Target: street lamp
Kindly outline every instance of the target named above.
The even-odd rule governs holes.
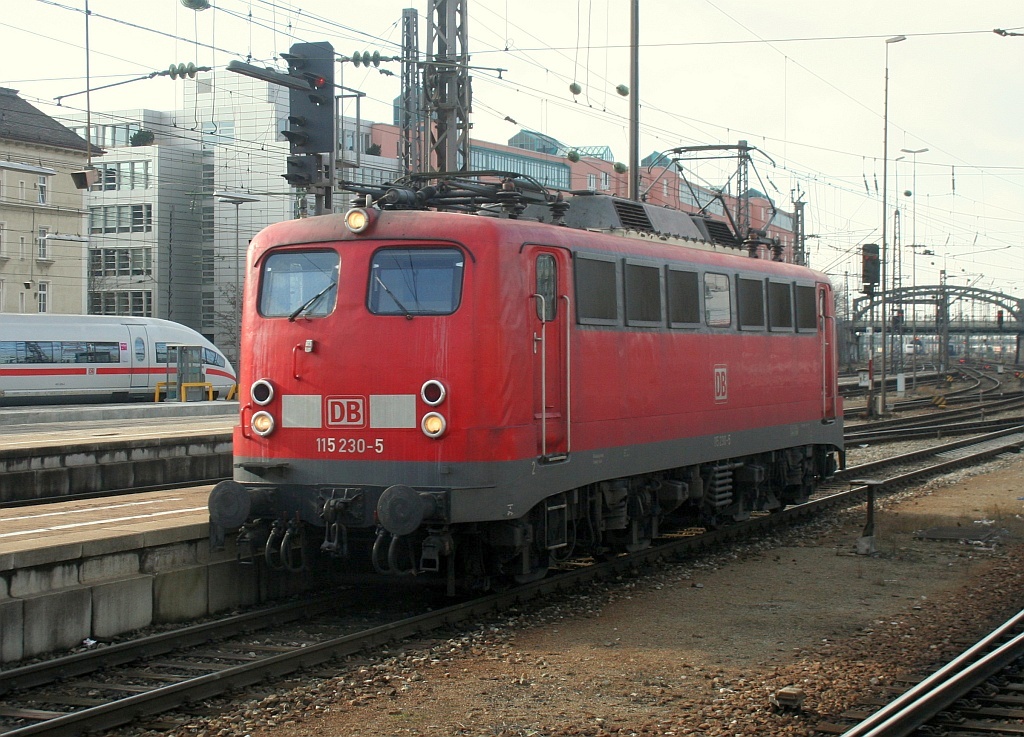
[[[214,191],[214,195],[218,202],[232,204],[235,208],[235,300],[234,341],[236,366],[240,356],[240,322],[242,305],[241,300],[241,262],[239,216],[239,208],[242,204],[259,202],[260,198],[242,193],[223,191]]]
[[[916,236],[916,206],[917,198],[916,175],[916,158],[918,154],[928,152],[929,148],[913,149],[902,148],[900,152],[913,155],[912,185],[911,194],[913,198],[912,207],[912,285],[915,295],[913,299],[916,299],[916,250],[918,246]],[[912,388],[916,390],[916,359],[917,347],[916,324],[916,301],[912,305],[912,332],[914,339],[912,357]]]
[[[885,39],[885,63],[883,149],[883,184],[882,197],[883,201],[881,271],[880,277],[881,285],[881,340],[882,344],[881,367],[880,415],[886,412],[886,387],[887,323],[886,301],[887,295],[887,197],[888,143],[888,104],[889,70],[888,60],[889,48],[891,44],[906,41],[906,36],[900,35]]]

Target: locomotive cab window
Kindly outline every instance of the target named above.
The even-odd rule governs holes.
[[[465,259],[461,251],[453,248],[386,248],[376,252],[371,260],[367,307],[371,313],[377,315],[397,315],[409,317],[417,315],[445,315],[454,313],[461,301],[462,287]]]
[[[764,283],[760,280],[737,277],[738,294],[737,298],[738,308],[739,326],[741,330],[764,329],[765,325],[764,290]]]
[[[705,322],[709,327],[724,328],[730,327],[732,322],[730,288],[730,281],[728,275],[707,272],[704,276],[704,290]]]
[[[667,281],[669,320],[671,327],[693,327],[700,323],[699,306],[700,302],[699,279],[697,272],[680,270],[669,266],[667,273]]]
[[[575,260],[575,294],[578,320],[580,324],[619,325],[618,278],[618,265],[615,258],[592,255],[585,256],[578,255]]]
[[[628,260],[625,263],[625,290],[626,324],[632,326],[650,326],[655,327],[664,325],[662,302],[661,268],[655,265],[638,263]]]
[[[780,331],[791,332],[793,328],[793,309],[791,284],[769,281],[768,286],[768,311],[769,329],[773,331]]]
[[[540,295],[543,299],[537,299],[537,318],[543,322],[552,322],[557,315],[557,265],[554,257],[549,254],[542,254],[537,256],[536,263],[536,290],[535,294]]]
[[[807,332],[818,330],[817,312],[815,294],[815,288],[812,286],[796,285],[796,326],[798,332]]]
[[[329,250],[307,250],[303,251],[284,251],[271,254],[264,261],[260,277],[259,313],[265,317],[296,317],[300,315],[307,317],[325,316],[333,311],[336,302],[340,263],[340,258],[337,252]]]

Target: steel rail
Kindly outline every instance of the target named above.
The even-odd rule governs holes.
[[[759,534],[772,527],[789,525],[829,508],[857,500],[867,489],[867,485],[856,485],[850,489],[821,497],[786,509],[777,514],[759,516],[697,536],[660,540],[647,549],[581,568],[560,571],[542,580],[363,631],[299,647],[294,650],[196,677],[99,706],[91,707],[5,732],[3,737],[26,737],[30,735],[68,736],[118,727],[141,717],[171,710],[185,703],[206,699],[230,690],[249,686],[268,678],[277,677],[336,658],[357,653],[370,647],[421,634],[437,628],[479,618],[483,615],[587,583],[633,572],[641,566],[690,555],[695,551]],[[932,475],[1010,450],[1019,450],[1024,441],[1024,433],[1000,441],[994,438],[979,444],[977,451],[877,483],[876,489],[902,485],[909,479]],[[49,666],[59,674],[62,659]]]
[[[840,737],[906,737],[975,688],[1001,672],[1024,656],[1024,611],[1017,614],[952,661],[855,726],[843,733]],[[1015,633],[1013,639],[993,649],[995,645]]]

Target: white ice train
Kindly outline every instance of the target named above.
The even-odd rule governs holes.
[[[201,380],[211,384],[216,396],[225,397],[237,381],[235,370],[220,351],[209,341],[192,329],[174,322],[153,318],[77,315],[48,315],[0,314],[0,405],[21,405],[51,402],[112,401],[153,398],[158,381],[176,381],[176,346],[197,346],[201,355]]]

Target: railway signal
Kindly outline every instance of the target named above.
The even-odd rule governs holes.
[[[294,43],[287,54],[282,54],[289,66],[289,75],[305,85],[289,86],[289,128],[281,133],[289,140],[291,154],[318,154],[334,151],[335,139],[334,71],[335,56],[332,45],[326,42]]]

